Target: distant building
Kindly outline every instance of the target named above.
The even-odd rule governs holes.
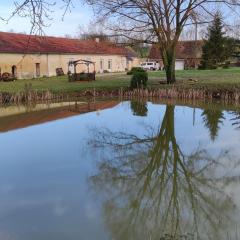
[[[95,70],[97,73],[110,72],[120,72],[128,70],[135,66],[140,65],[137,56],[133,51],[123,47],[119,47],[111,43],[94,40],[83,40],[63,38],[54,37],[36,36],[12,33],[0,32],[0,73],[8,72],[20,79],[23,78],[30,78],[46,76],[52,76],[56,75],[56,68],[62,68],[65,74],[68,72],[68,63],[69,61],[81,59],[95,62]],[[86,71],[85,67],[80,65],[78,71]]]
[[[202,54],[202,51],[203,41],[181,41],[177,43],[176,52],[176,60],[175,64],[176,70],[180,70],[193,68],[197,68],[200,63]],[[149,61],[156,61],[160,64],[161,70],[163,67],[163,62],[160,49],[157,45],[153,45],[151,49],[149,57]]]

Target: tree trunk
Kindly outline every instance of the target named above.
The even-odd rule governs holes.
[[[175,47],[172,47],[173,49],[166,51],[166,52],[163,56],[163,61],[166,74],[167,83],[170,84],[172,84],[176,82],[175,71],[175,59],[176,61],[175,54]]]
[[[167,81],[168,84],[172,84],[176,82],[175,71],[175,59],[170,61],[169,61],[167,65],[166,67],[165,65],[165,69]]]

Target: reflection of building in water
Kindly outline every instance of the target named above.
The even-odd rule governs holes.
[[[27,127],[32,125],[41,124],[43,123],[78,115],[84,113],[98,111],[116,106],[120,102],[116,101],[102,101],[100,102],[94,102],[84,103],[70,102],[50,104],[50,105],[45,104],[41,104],[37,105],[30,111],[26,111],[28,107],[21,107],[17,106],[13,107],[0,108],[0,132],[4,132],[16,129]]]

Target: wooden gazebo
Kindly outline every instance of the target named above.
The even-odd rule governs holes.
[[[86,60],[78,59],[80,60],[70,61],[69,60],[68,67],[68,77],[70,82],[79,81],[94,81],[96,80],[95,63],[95,62],[90,61]],[[77,73],[77,66],[80,65],[85,65],[87,68],[87,72],[85,72]],[[90,67],[92,64],[94,69],[93,72],[90,72]],[[70,70],[70,67],[74,66],[74,70],[73,74]]]

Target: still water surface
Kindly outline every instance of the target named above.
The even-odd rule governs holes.
[[[5,131],[0,132],[0,240],[7,240],[90,240],[94,239],[103,240],[114,239],[118,240],[203,239],[240,239],[240,129],[239,112],[230,110],[226,111],[217,105],[204,109],[170,105],[136,102],[122,102],[109,109],[72,116],[31,126],[25,126],[17,129],[9,128]],[[14,121],[18,121],[18,117],[14,116]]]

